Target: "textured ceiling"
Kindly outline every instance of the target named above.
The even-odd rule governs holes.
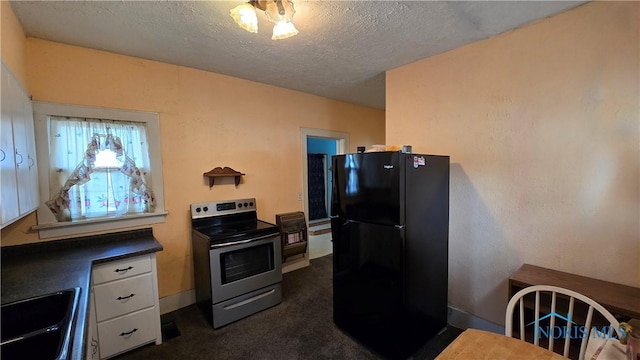
[[[584,3],[572,1],[514,1],[510,2],[486,1],[310,1],[296,0],[294,22],[300,33],[292,38],[276,41],[270,40],[272,27],[262,12],[258,12],[259,34],[253,34],[240,29],[229,16],[229,10],[244,1],[12,1],[11,5],[28,36],[190,67],[296,90],[330,98],[377,108],[385,108],[385,71],[485,38],[498,34],[541,18],[561,12]]]

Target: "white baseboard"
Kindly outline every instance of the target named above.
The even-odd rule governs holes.
[[[473,328],[492,332],[500,334],[504,334],[504,326],[500,325],[478,317],[474,315],[461,310],[454,307],[448,306],[448,324],[461,329]]]
[[[187,291],[182,292],[172,295],[164,297],[159,299],[160,311],[160,315],[167,313],[177,310],[181,308],[186,307],[195,303],[196,301],[195,288]]]

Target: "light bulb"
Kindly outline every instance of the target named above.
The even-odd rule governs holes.
[[[237,6],[230,11],[230,15],[239,26],[244,29],[250,32],[254,33],[258,33],[258,22],[256,13],[254,8],[250,3],[246,3]]]
[[[289,21],[280,21],[275,24],[273,30],[272,40],[285,39],[297,35],[299,31],[295,27],[293,23]]]

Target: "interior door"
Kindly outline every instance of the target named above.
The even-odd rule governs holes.
[[[323,219],[327,218],[326,197],[326,173],[325,169],[326,159],[326,154],[308,154],[308,191],[309,213],[309,220]]]

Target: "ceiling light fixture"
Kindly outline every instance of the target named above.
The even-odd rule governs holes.
[[[272,40],[284,39],[298,34],[298,31],[293,24],[292,19],[295,12],[292,0],[252,0],[247,3],[239,5],[230,11],[230,15],[240,27],[250,32],[254,33],[258,33],[258,22],[255,8],[264,11],[268,20],[274,24]]]

